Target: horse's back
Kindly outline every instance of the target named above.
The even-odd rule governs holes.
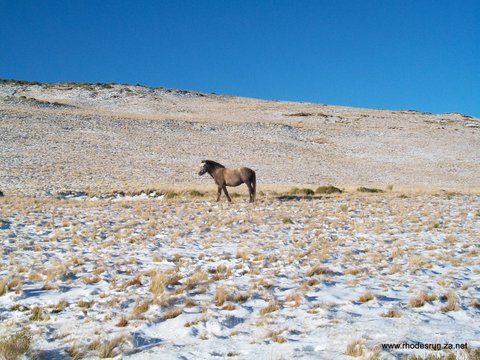
[[[255,173],[252,169],[244,167],[240,167],[242,168],[228,169],[224,169],[224,175],[225,181],[228,186],[237,186],[243,183],[246,183],[252,181],[252,179],[255,175]]]

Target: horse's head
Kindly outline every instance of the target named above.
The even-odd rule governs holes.
[[[200,171],[199,171],[198,175],[201,176],[207,172],[208,170],[208,165],[204,159],[201,163]]]

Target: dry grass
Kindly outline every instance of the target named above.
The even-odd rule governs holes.
[[[412,307],[416,308],[424,306],[426,302],[432,302],[436,300],[437,299],[436,295],[432,294],[430,294],[424,291],[420,291],[415,297],[410,298],[409,302],[409,306]]]
[[[308,278],[309,277],[316,275],[326,275],[333,274],[333,272],[328,268],[317,264],[308,269],[305,274]]]
[[[97,350],[99,358],[111,358],[116,357],[119,353],[117,349],[120,346],[126,341],[126,335],[119,335],[109,340],[104,340],[96,342],[91,350]]]
[[[455,292],[451,290],[441,297],[441,301],[446,301],[446,304],[441,307],[441,311],[444,312],[456,311],[460,310],[460,307],[458,303],[458,297],[455,293]]]
[[[222,306],[227,300],[229,296],[229,292],[226,287],[222,286],[218,286],[220,287],[217,287],[214,298],[215,305],[218,306]]]
[[[164,312],[161,318],[163,319],[161,320],[166,320],[175,318],[182,314],[183,312],[182,308],[178,307],[173,307]]]
[[[399,318],[401,317],[401,313],[400,311],[395,309],[392,309],[382,314],[382,317],[391,318]]]
[[[264,308],[260,309],[260,314],[263,316],[276,311],[279,309],[279,305],[277,301],[273,300],[269,302]]]
[[[266,338],[271,339],[272,341],[280,344],[285,343],[288,341],[284,336],[281,336],[282,333],[286,331],[286,329],[282,329],[280,330],[275,330],[277,331],[271,330],[270,329],[267,333]]]
[[[364,346],[364,341],[360,339],[356,339],[349,342],[345,350],[345,354],[349,356],[355,357],[359,357],[363,355],[364,354],[365,344]]]
[[[242,291],[240,292],[236,292],[233,296],[231,300],[236,303],[241,303],[245,302],[251,297],[251,293],[246,291]]]
[[[64,299],[63,299],[58,302],[58,303],[54,305],[52,312],[53,313],[59,313],[63,311],[69,306],[68,302]]]
[[[33,336],[29,329],[25,328],[11,335],[4,337],[0,342],[0,358],[7,360],[14,360],[18,359],[23,355],[28,355],[31,349],[31,345]]]
[[[65,351],[70,357],[73,360],[77,360],[81,359],[85,357],[85,351],[84,347],[78,344],[79,343],[75,343],[65,349]]]
[[[127,326],[129,322],[126,316],[123,315],[116,324],[117,327],[123,327]]]
[[[48,314],[45,312],[43,308],[39,306],[36,306],[31,309],[31,314],[30,319],[33,321],[44,321],[49,319],[50,318]]]
[[[372,300],[375,299],[375,296],[373,292],[369,291],[366,291],[360,295],[359,300],[360,302],[364,303]]]
[[[149,308],[153,301],[149,300],[143,300],[141,301],[137,300],[134,305],[132,310],[130,314],[130,318],[133,319],[139,319],[143,318],[143,314],[148,311]]]

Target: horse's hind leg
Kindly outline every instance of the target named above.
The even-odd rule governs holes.
[[[229,202],[233,202],[232,201],[229,195],[225,184],[223,186],[223,190]]]
[[[250,201],[250,203],[254,202],[254,191],[252,186],[250,182],[246,182],[247,188],[248,186]]]

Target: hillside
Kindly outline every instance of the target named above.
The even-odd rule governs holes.
[[[296,184],[332,184],[345,187],[363,185],[377,186],[450,188],[471,190],[479,187],[480,159],[480,119],[460,114],[432,114],[406,110],[377,110],[343,107],[309,103],[270,101],[134,85],[65,83],[43,84],[3,80],[0,84],[0,189],[9,194],[39,195],[68,190],[87,190],[137,189],[150,187],[211,185],[211,181],[197,176],[198,163],[203,159],[214,159],[229,167],[248,166],[256,170],[259,183],[265,187]]]

